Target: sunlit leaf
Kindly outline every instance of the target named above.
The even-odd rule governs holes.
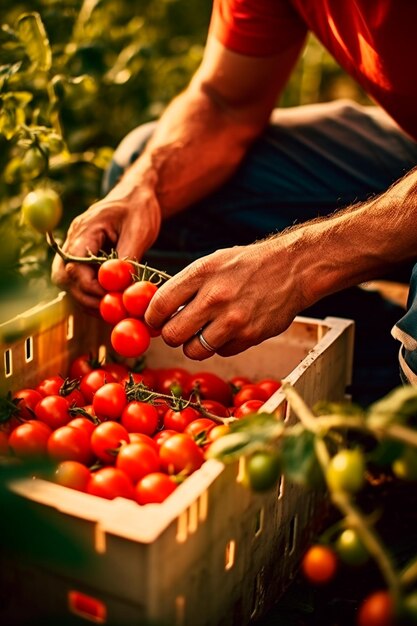
[[[295,483],[307,486],[317,486],[323,484],[323,478],[320,466],[316,456],[314,445],[315,437],[310,431],[305,431],[295,436],[288,436],[283,439],[282,452],[282,461],[284,473]]]
[[[20,39],[24,44],[28,55],[34,68],[44,71],[50,70],[52,63],[52,54],[47,34],[41,18],[38,13],[26,13],[21,16],[17,22],[16,28],[19,35]]]
[[[411,417],[417,416],[417,388],[410,385],[396,388],[391,392],[380,400],[370,405],[367,416],[367,422],[371,428],[383,428],[394,422],[405,422]]]

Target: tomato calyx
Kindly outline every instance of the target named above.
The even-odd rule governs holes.
[[[8,422],[13,417],[17,418],[19,421],[23,422],[26,420],[19,418],[19,404],[22,400],[19,398],[12,398],[11,392],[8,392],[5,397],[0,397],[0,424]]]
[[[69,412],[72,417],[76,417],[81,416],[86,418],[90,421],[95,425],[97,425],[101,423],[101,421],[96,417],[87,411],[82,407],[73,406],[75,407],[69,407]]]

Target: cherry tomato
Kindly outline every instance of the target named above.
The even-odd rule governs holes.
[[[97,369],[99,365],[97,361],[92,358],[91,355],[84,354],[75,358],[71,363],[69,369],[68,375],[70,379],[76,379],[81,378],[87,374],[95,369]]]
[[[150,335],[142,321],[134,318],[126,318],[115,325],[111,333],[111,343],[114,350],[123,357],[132,357],[136,358],[142,355],[148,349],[150,342]]]
[[[17,401],[18,415],[24,420],[29,420],[34,418],[35,414],[35,408],[38,402],[42,399],[42,395],[36,390],[31,388],[25,388],[19,390],[13,394],[13,400]]]
[[[205,441],[210,430],[215,427],[216,424],[210,418],[199,417],[191,422],[185,427],[183,432],[191,436],[195,440],[199,443]]]
[[[128,317],[128,313],[123,304],[122,293],[120,292],[108,292],[101,298],[99,305],[99,311],[103,320],[110,324],[115,325],[123,319]]]
[[[59,461],[70,460],[79,462],[85,465],[89,464],[92,460],[92,453],[90,444],[90,440],[86,432],[81,429],[68,426],[64,426],[54,431],[49,437],[47,447],[49,458]]]
[[[412,481],[417,481],[417,451],[410,447],[406,447],[402,455],[398,458],[392,463],[392,470],[395,476],[401,480]]]
[[[232,392],[235,393],[241,389],[244,385],[248,384],[252,384],[253,381],[249,378],[245,376],[234,376],[228,380],[228,382],[232,389]]]
[[[93,452],[98,458],[106,463],[111,464],[115,464],[117,453],[122,443],[129,443],[129,435],[127,431],[120,423],[112,421],[108,421],[100,424],[96,427],[91,436],[91,445]]]
[[[111,500],[117,497],[123,497],[129,499],[135,499],[135,491],[132,483],[128,476],[120,469],[112,467],[105,467],[93,473],[92,474],[87,487],[87,492],[90,494]]]
[[[201,415],[197,410],[189,406],[181,410],[177,410],[170,408],[167,410],[164,416],[164,428],[170,430],[174,430],[179,432],[183,432],[186,426],[191,422],[199,418]]]
[[[64,397],[57,395],[50,395],[43,397],[37,405],[36,404],[35,413],[37,419],[47,424],[50,428],[54,430],[67,424],[71,420],[71,416],[69,412],[69,405]]]
[[[271,378],[265,378],[258,381],[257,381],[256,385],[261,388],[265,390],[268,396],[268,398],[270,397],[282,386],[281,382]]]
[[[116,467],[124,471],[129,476],[134,484],[149,473],[160,471],[160,462],[158,454],[154,447],[144,443],[130,443],[121,447],[116,460]]]
[[[215,400],[207,399],[201,400],[201,405],[210,413],[219,417],[229,417],[230,413],[227,407]]]
[[[132,401],[127,404],[122,413],[121,420],[121,424],[125,427],[128,432],[143,433],[147,435],[153,435],[157,429],[159,420],[158,412],[156,408],[150,404],[139,401]]]
[[[100,368],[101,369],[96,369],[83,376],[80,382],[80,389],[87,403],[92,403],[94,396],[98,389],[102,387],[105,383],[116,382],[113,376],[108,372]]]
[[[358,626],[395,626],[394,606],[393,601],[387,590],[379,590],[366,597],[365,599],[359,607],[357,620]]]
[[[122,383],[128,378],[129,372],[127,367],[120,363],[110,362],[103,365],[102,369],[111,374],[112,377],[118,382]]]
[[[134,385],[135,384],[143,383],[143,385],[150,389],[154,389],[156,385],[156,376],[153,371],[148,368],[144,368],[141,372],[128,372],[126,376],[124,377],[122,382],[129,385],[133,381]]]
[[[92,432],[95,430],[95,424],[89,419],[85,417],[80,416],[75,418],[68,422],[67,426],[70,426],[74,428],[78,428],[84,431],[88,437],[91,437]]]
[[[32,226],[36,230],[41,233],[45,233],[54,229],[58,224],[62,216],[63,210],[62,204],[59,196],[52,188],[39,188],[28,193],[23,200],[21,208],[24,220]]]
[[[365,478],[365,463],[363,454],[359,449],[351,450],[347,449],[339,452],[331,459],[326,470],[326,479],[330,489],[337,491],[346,491],[350,493],[356,493],[362,488]]]
[[[56,376],[52,376],[44,379],[39,383],[36,390],[40,393],[43,397],[51,395],[60,395],[60,391],[64,382],[64,377],[57,375]]]
[[[136,500],[141,506],[149,503],[161,503],[176,489],[177,485],[171,477],[166,474],[159,472],[155,472],[147,475],[138,482],[136,486]]]
[[[190,474],[201,467],[204,461],[204,456],[202,451],[189,435],[182,433],[177,433],[164,441],[159,450],[161,465],[164,470],[171,474],[175,474],[182,472],[185,474]]]
[[[129,286],[133,282],[132,273],[134,273],[134,268],[130,262],[120,259],[108,259],[102,263],[99,269],[97,278],[100,285],[108,292],[121,292]]]
[[[234,406],[237,407],[250,400],[260,400],[264,402],[268,399],[268,393],[262,388],[255,384],[247,384],[242,387],[234,396],[233,401]]]
[[[172,393],[177,396],[182,396],[187,385],[190,375],[186,369],[179,367],[172,368],[163,368],[156,370],[156,380],[155,387],[158,393],[170,395]]]
[[[159,454],[159,448],[156,441],[151,437],[150,436],[143,433],[137,433],[129,432],[129,435],[130,443],[144,443],[148,445],[151,445]]]
[[[358,566],[362,565],[368,561],[369,555],[357,532],[355,530],[348,528],[343,531],[336,540],[335,545],[336,550],[341,560],[345,563],[352,566]]]
[[[219,425],[221,424],[217,425],[213,425],[215,426],[213,428],[209,430],[207,437],[207,438],[210,444],[211,443],[221,437],[225,435],[230,433],[230,429],[229,425],[225,424]]]
[[[34,420],[30,420],[25,423],[20,425],[11,433],[8,441],[9,446],[16,456],[20,458],[34,458],[47,456],[47,442],[52,431],[45,423]]]
[[[279,457],[275,452],[261,450],[253,453],[246,461],[244,482],[254,491],[259,492],[267,491],[276,485],[281,473],[281,465]]]
[[[60,462],[55,472],[55,481],[60,485],[83,492],[87,492],[87,488],[91,475],[89,469],[83,464],[76,461],[67,460]]]
[[[92,404],[95,413],[99,419],[118,420],[127,404],[127,399],[125,390],[122,384],[115,382],[111,382],[105,384],[97,390],[94,396]]]
[[[142,280],[132,284],[125,289],[123,293],[123,304],[125,308],[132,317],[142,318],[153,296],[157,290],[157,286],[153,283],[149,281]]]
[[[187,387],[187,393],[190,394],[194,389],[198,389],[198,392],[201,399],[208,399],[215,400],[228,407],[232,401],[232,393],[231,388],[228,383],[214,373],[208,372],[198,372],[190,376]]]
[[[337,558],[335,552],[329,547],[317,544],[310,547],[304,555],[301,566],[304,575],[312,584],[321,585],[330,582],[335,576],[338,566]]]
[[[154,440],[158,448],[159,449],[164,442],[172,436],[177,434],[177,432],[178,431],[165,429],[158,432],[153,436],[153,440]]]
[[[261,400],[257,400],[248,400],[242,404],[234,408],[233,412],[233,416],[237,418],[241,418],[245,416],[250,414],[257,413],[259,409],[263,406],[264,402]]]

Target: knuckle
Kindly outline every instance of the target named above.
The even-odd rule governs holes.
[[[174,325],[169,324],[164,326],[162,330],[162,337],[165,343],[171,347],[177,347],[181,345],[182,341]]]

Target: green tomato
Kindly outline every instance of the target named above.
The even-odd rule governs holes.
[[[22,213],[24,221],[32,226],[36,230],[41,233],[45,233],[54,229],[57,225],[62,217],[63,209],[60,198],[56,192],[50,188],[39,188],[27,194],[24,199],[22,205]]]
[[[32,147],[27,150],[23,157],[21,162],[20,173],[24,180],[30,180],[34,179],[38,177],[45,171],[47,163],[46,158],[38,148]]]
[[[346,529],[341,533],[336,541],[335,546],[337,553],[342,561],[349,565],[358,566],[365,564],[369,560],[369,555],[357,532],[352,529]]]
[[[279,456],[274,452],[264,450],[253,453],[247,460],[245,469],[244,484],[254,491],[261,492],[269,490],[275,486],[281,473],[281,465]]]
[[[392,465],[392,470],[395,475],[402,480],[413,481],[417,481],[417,450],[407,447],[404,451],[401,457],[395,460]]]
[[[326,471],[326,477],[327,483],[330,489],[336,491],[345,491],[351,493],[356,493],[361,489],[364,483],[365,475],[365,466],[364,455],[359,449],[351,450],[346,449],[337,453],[330,461]]]

